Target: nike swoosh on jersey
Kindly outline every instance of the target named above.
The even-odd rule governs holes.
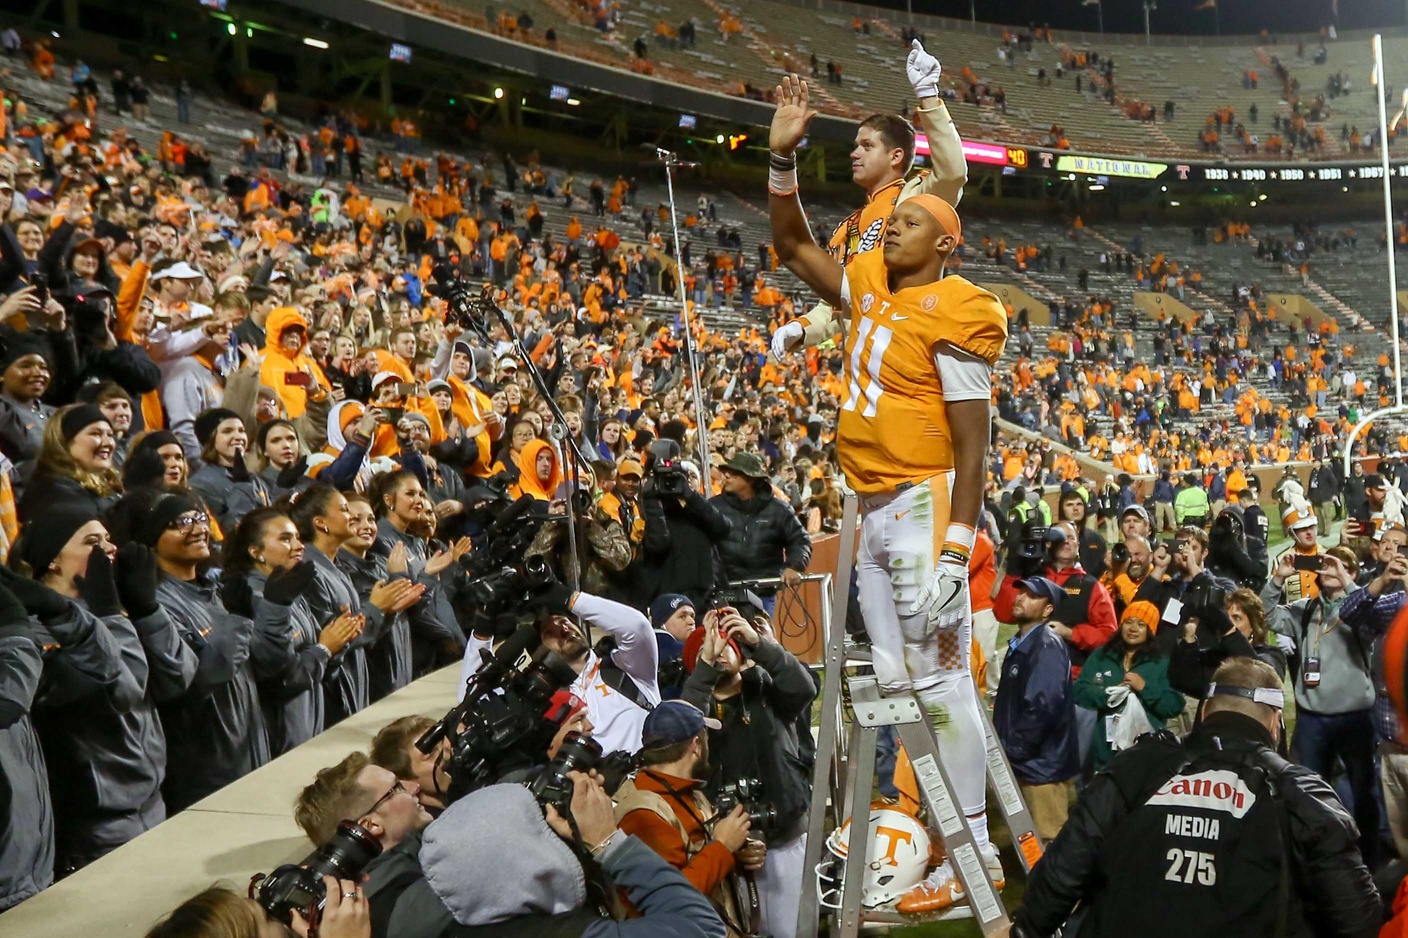
[[[901,520],[910,513],[912,509],[901,512],[897,512],[895,515],[895,520]]]
[[[899,315],[892,315],[892,321],[897,321],[906,320],[911,317]]]

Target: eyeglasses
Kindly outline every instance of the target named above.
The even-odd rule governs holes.
[[[397,779],[389,791],[375,802],[363,815],[364,816],[372,814],[383,804],[399,793],[408,793],[408,791],[400,779]]]
[[[168,526],[168,530],[174,530],[185,531],[197,525],[209,523],[209,515],[204,512],[196,512],[187,514],[177,518]]]

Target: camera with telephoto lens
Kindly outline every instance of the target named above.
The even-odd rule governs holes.
[[[462,701],[415,742],[421,753],[434,753],[445,738],[452,742],[446,769],[451,778],[448,795],[452,801],[476,789],[495,782],[512,770],[528,768],[540,762],[559,727],[545,715],[555,692],[572,684],[578,676],[566,659],[542,646],[537,629],[527,624],[508,637],[493,656],[483,649],[483,664],[468,681]],[[525,654],[531,655],[525,664],[518,663]]]
[[[663,439],[651,443],[648,451],[646,469],[649,483],[645,494],[651,497],[683,497],[689,489],[688,476],[681,464],[681,452],[679,444],[675,440]]]
[[[326,895],[326,887],[322,879],[325,874],[339,880],[357,881],[368,863],[382,853],[382,846],[375,836],[365,828],[351,820],[342,820],[332,837],[299,864],[286,864],[278,867],[270,875],[256,874],[251,880],[249,894],[272,919],[291,926],[293,911],[299,912],[312,926],[316,926]]]
[[[594,770],[602,774],[606,793],[611,796],[635,767],[635,756],[619,750],[603,756],[602,746],[593,739],[576,731],[566,736],[554,758],[528,786],[541,807],[554,806],[562,817],[568,817],[575,784],[568,774],[573,771],[588,773]]]
[[[1128,562],[1130,558],[1129,548],[1122,542],[1117,542],[1110,548],[1111,559],[1114,564],[1124,564]]]
[[[711,798],[716,811],[715,818],[720,820],[741,806],[750,819],[752,829],[765,837],[777,829],[779,819],[776,806],[762,799],[762,784],[758,779],[744,777],[721,785]]]

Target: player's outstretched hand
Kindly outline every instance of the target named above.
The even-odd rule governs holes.
[[[772,152],[785,157],[791,155],[806,135],[809,124],[817,112],[809,107],[809,93],[807,83],[795,74],[785,76],[775,90],[777,105],[772,121],[769,138],[769,147]]]
[[[964,565],[950,560],[941,560],[928,580],[921,584],[911,611],[910,615],[925,615],[937,628],[953,628],[970,614],[968,568]]]
[[[776,330],[771,339],[770,348],[773,356],[780,360],[793,347],[802,340],[804,332],[802,322],[794,320],[783,325]]]
[[[907,76],[914,91],[919,100],[938,96],[938,83],[941,73],[941,64],[935,56],[927,52],[919,39],[913,39],[906,63]]]

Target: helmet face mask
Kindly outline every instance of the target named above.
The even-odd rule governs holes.
[[[924,825],[912,816],[894,807],[877,804],[870,809],[872,840],[867,856],[861,905],[874,908],[896,900],[923,879],[927,871],[930,852],[930,837]],[[818,903],[827,909],[841,909],[842,889],[849,851],[850,823],[849,818],[826,839],[828,855],[815,867]]]

